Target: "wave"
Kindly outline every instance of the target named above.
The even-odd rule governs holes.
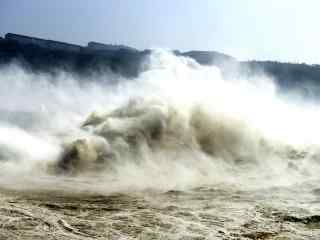
[[[29,73],[16,66],[11,66],[2,70],[0,96],[1,105],[0,130],[0,145],[1,177],[10,179],[10,185],[16,185],[11,177],[22,179],[31,176],[36,186],[50,184],[42,180],[53,177],[56,185],[57,179],[94,179],[101,188],[133,187],[148,188],[166,188],[223,182],[249,184],[261,181],[271,184],[290,183],[316,177],[318,169],[319,143],[316,131],[320,116],[318,106],[289,100],[278,95],[276,85],[266,75],[252,80],[240,79],[224,80],[217,67],[202,66],[188,58],[175,56],[163,50],[156,50],[146,59],[138,79],[129,79],[108,75],[100,76],[104,81],[81,80],[81,84],[71,74],[63,73],[55,77]]]

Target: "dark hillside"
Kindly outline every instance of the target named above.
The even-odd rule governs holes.
[[[123,49],[113,50],[89,51],[88,47],[81,47],[80,52],[74,52],[62,50],[56,50],[44,48],[33,44],[21,44],[17,42],[0,38],[0,67],[12,62],[17,62],[26,69],[35,72],[42,72],[54,74],[61,70],[84,76],[96,73],[112,72],[127,77],[135,77],[139,74],[143,60],[152,51],[148,50],[140,51],[128,47]],[[279,84],[281,90],[286,91],[293,91],[307,97],[318,98],[320,95],[320,65],[312,65],[293,63],[284,63],[272,61],[248,61],[240,62],[230,56],[218,52],[210,51],[193,51],[185,52],[173,51],[177,55],[191,57],[199,63],[205,65],[214,65],[219,67],[225,77],[244,77],[249,78],[259,76],[263,74],[272,78]]]

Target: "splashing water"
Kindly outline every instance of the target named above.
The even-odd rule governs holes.
[[[255,177],[256,181],[268,180],[268,184],[292,183],[317,176],[318,136],[315,132],[320,115],[316,106],[297,105],[284,100],[278,96],[275,84],[269,78],[224,80],[216,67],[203,67],[190,59],[176,56],[161,50],[156,50],[145,62],[143,70],[137,79],[121,79],[118,84],[112,85],[105,81],[96,82],[89,79],[80,85],[70,74],[62,73],[57,77],[27,73],[14,65],[2,70],[1,106],[2,116],[0,146],[3,177],[14,176],[18,173],[27,176],[33,171],[32,181],[42,181],[35,176],[54,177],[55,181],[64,176],[79,178],[83,177],[98,178],[99,188],[116,189],[121,186],[143,188],[170,188],[224,182],[240,182],[246,184],[252,183],[251,177]]]
[[[278,237],[293,239],[307,236],[311,239],[318,234],[318,209],[314,203],[319,201],[318,177],[319,167],[319,145],[317,127],[320,117],[318,106],[302,102],[298,104],[279,95],[276,84],[266,76],[254,79],[224,79],[216,67],[202,66],[190,59],[176,56],[162,50],[156,50],[145,60],[139,78],[129,79],[107,75],[101,76],[97,79],[78,79],[66,72],[55,76],[29,73],[14,65],[1,69],[0,108],[0,198],[1,205],[0,218],[2,229],[0,236],[35,236],[46,239],[48,235],[63,239],[202,239],[272,239]]]

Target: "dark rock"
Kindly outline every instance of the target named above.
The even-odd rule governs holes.
[[[283,217],[283,221],[291,222],[295,223],[312,224],[316,223],[320,223],[320,215],[311,215],[313,216],[301,217],[289,216],[285,216]]]

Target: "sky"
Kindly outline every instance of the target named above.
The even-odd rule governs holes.
[[[0,0],[0,35],[4,36],[7,32],[11,32],[84,45],[91,41],[95,41],[116,44],[125,44],[139,49],[154,48],[166,48],[184,51],[191,50],[210,50],[222,52],[233,56],[240,60],[274,60],[286,62],[292,62],[320,64],[320,24],[320,0],[314,0]]]

